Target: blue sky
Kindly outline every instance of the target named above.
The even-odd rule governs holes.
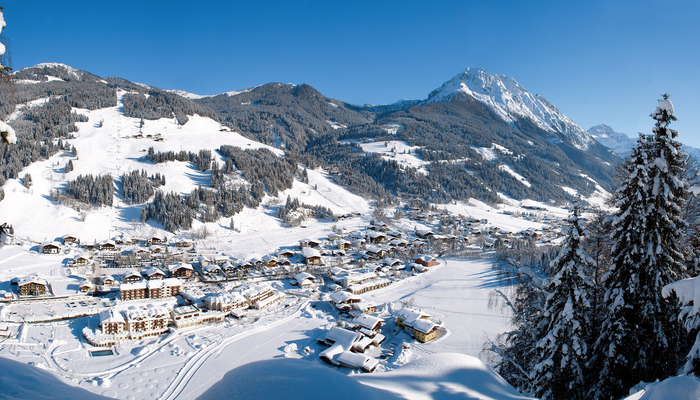
[[[108,1],[77,1],[7,0],[2,3],[7,26],[3,33],[9,40],[13,66],[16,70],[43,62],[60,62],[104,77],[115,76],[167,89],[179,89],[198,94],[214,94],[274,82],[309,84],[326,96],[357,104],[382,104],[404,99],[425,99],[429,92],[470,66],[481,67],[492,73],[512,76],[531,92],[544,96],[584,129],[603,122],[633,137],[638,132],[651,132],[653,122],[649,117],[662,93],[671,94],[679,121],[673,124],[682,142],[700,147],[700,2],[696,1],[651,0],[629,1],[360,1],[344,2],[312,1]]]

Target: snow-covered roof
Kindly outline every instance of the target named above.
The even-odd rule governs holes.
[[[430,332],[438,326],[438,325],[426,319],[417,319],[410,321],[406,321],[407,324],[411,326],[415,329],[426,334]]]
[[[19,287],[32,283],[40,284],[46,286],[47,286],[47,282],[44,278],[40,278],[38,275],[34,274],[32,275],[26,276],[18,279],[17,283]]]
[[[311,274],[307,272],[300,272],[294,276],[294,279],[298,282],[302,282],[302,281],[307,279],[313,281],[315,280],[315,277]]]
[[[424,319],[429,317],[430,315],[421,311],[405,307],[401,309],[393,312],[396,317],[404,318],[404,321],[411,321],[419,319]]]
[[[241,294],[250,299],[260,295],[261,294],[266,292],[273,291],[272,287],[267,282],[260,282],[262,283],[250,284],[241,290]]]
[[[321,254],[318,250],[313,248],[306,247],[302,249],[302,254],[304,258],[319,257],[321,256]]]
[[[193,268],[191,264],[182,262],[176,262],[178,263],[169,264],[167,268],[169,272],[171,272],[181,268],[190,269],[188,270],[193,270]]]
[[[181,306],[173,308],[172,313],[174,316],[178,316],[196,313],[200,311],[198,308],[192,305],[183,305],[185,306]]]
[[[325,338],[326,342],[338,344],[344,347],[345,350],[349,350],[355,342],[359,341],[362,335],[357,332],[351,331],[343,328],[337,327],[333,327],[326,333]]]
[[[145,273],[147,276],[160,275],[165,275],[165,273],[163,271],[156,267],[149,267],[145,272]]]
[[[344,303],[352,300],[353,301],[358,301],[362,299],[360,296],[350,293],[346,291],[339,291],[333,293],[329,296],[332,302],[337,304],[342,303]]]
[[[365,314],[354,318],[352,321],[354,324],[359,325],[365,328],[371,329],[373,330],[379,327],[384,320],[383,319]]]
[[[365,355],[360,353],[354,353],[349,351],[345,351],[340,354],[336,359],[338,363],[349,368],[363,369],[367,371],[371,371],[378,365],[378,360]]]
[[[124,317],[122,313],[112,308],[100,312],[99,316],[100,324],[104,323],[125,323]]]
[[[159,280],[157,281],[143,281],[131,283],[121,283],[119,287],[121,291],[128,290],[133,290],[144,289],[148,288],[148,282],[163,282]]]
[[[142,320],[149,319],[162,318],[170,315],[168,309],[164,307],[151,304],[140,307],[132,306],[125,312],[127,320]]]
[[[247,303],[247,299],[239,292],[233,292],[229,293],[224,293],[209,297],[205,301],[209,307],[219,305],[223,306],[231,304],[240,304]]]

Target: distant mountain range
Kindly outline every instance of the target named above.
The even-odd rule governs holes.
[[[595,140],[614,151],[618,155],[624,158],[628,156],[636,145],[636,138],[632,138],[625,134],[614,131],[610,126],[603,124],[592,127],[587,131]],[[688,154],[697,161],[700,161],[700,149],[687,145],[683,145],[682,150]]]
[[[274,83],[213,96],[200,96],[176,90],[163,90],[117,78],[104,78],[60,64],[41,64],[15,72],[15,98],[0,98],[0,109],[6,117],[14,110],[14,103],[23,104],[50,96],[62,96],[71,106],[91,109],[115,105],[114,90],[119,87],[144,96],[129,96],[124,103],[125,116],[148,119],[175,117],[184,124],[193,113],[212,118],[250,138],[286,151],[287,155],[308,166],[321,165],[335,172],[335,180],[357,193],[376,198],[396,196],[442,202],[474,198],[494,203],[506,197],[551,202],[568,202],[578,195],[589,196],[596,191],[611,190],[613,165],[620,161],[620,157],[592,134],[582,129],[541,96],[531,94],[511,77],[488,74],[484,69],[470,68],[452,78],[422,100],[405,100],[389,105],[361,106],[326,97],[310,86]],[[417,169],[415,164],[399,162],[399,155],[366,150],[368,141],[394,145],[398,142],[425,166]]]

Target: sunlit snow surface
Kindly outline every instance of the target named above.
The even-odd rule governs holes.
[[[380,141],[368,143],[361,143],[359,144],[364,151],[368,153],[379,153],[384,159],[393,160],[399,163],[399,165],[414,168],[420,173],[427,174],[427,170],[425,168],[429,163],[423,160],[415,154],[415,151],[421,147],[415,146],[411,146],[407,143],[403,141],[390,141]],[[346,140],[342,142],[353,142],[350,140]],[[394,127],[393,129],[399,129]]]

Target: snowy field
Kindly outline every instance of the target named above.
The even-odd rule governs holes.
[[[414,152],[421,147],[415,146],[410,146],[407,142],[393,140],[391,141],[382,141],[367,143],[359,142],[360,147],[367,153],[375,153],[380,154],[383,158],[396,161],[400,165],[416,169],[418,173],[427,174],[426,166],[430,163],[423,160]],[[340,141],[348,143],[358,141],[348,140]]]

